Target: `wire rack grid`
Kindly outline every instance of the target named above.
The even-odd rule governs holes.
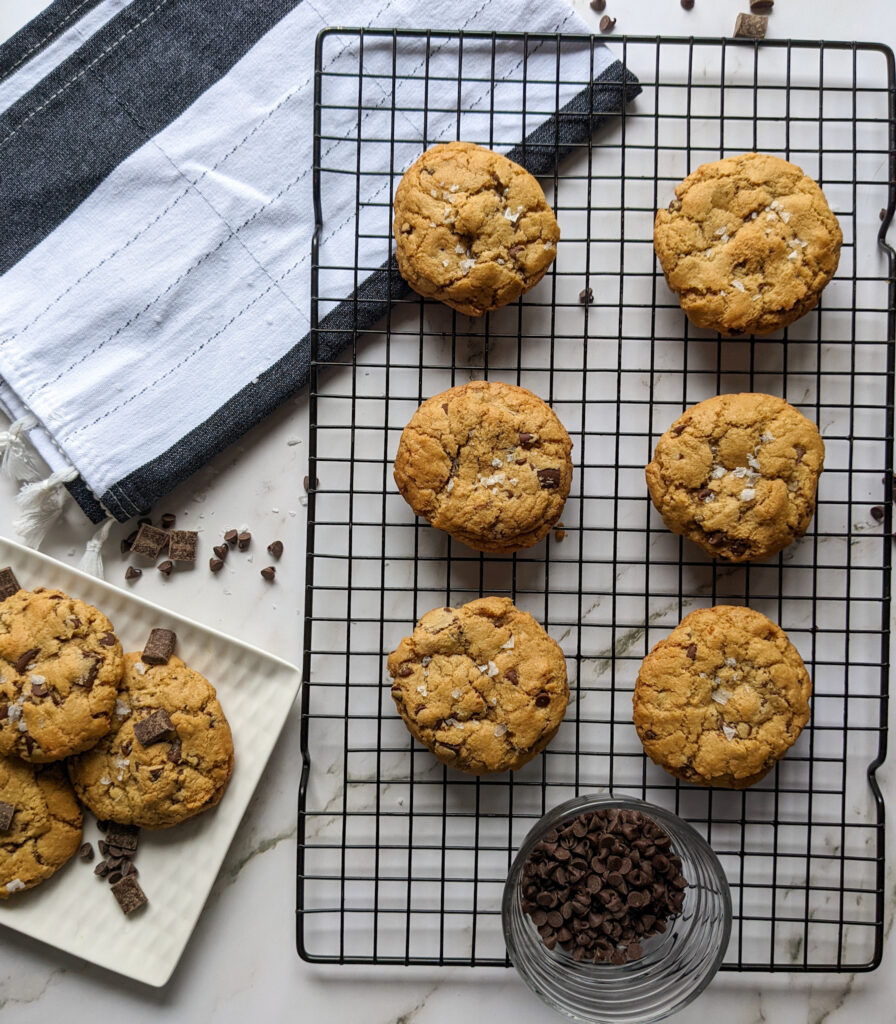
[[[351,345],[339,355],[326,354],[327,312],[391,256],[391,195],[412,157],[434,142],[460,138],[507,151],[591,80],[601,43],[588,37],[356,31],[327,30],[318,41],[315,168],[319,231],[314,243],[313,294],[316,348],[311,385],[311,445],[298,868],[298,949],[307,960],[352,963],[507,965],[500,923],[500,894],[514,852],[538,816],[574,794],[611,788],[663,804],[696,825],[718,852],[732,887],[735,918],[726,970],[864,970],[879,964],[883,937],[883,802],[873,773],[885,757],[889,656],[894,380],[894,255],[883,239],[894,210],[894,55],[875,44],[634,38],[615,41],[617,55],[640,78],[641,96],[585,140],[542,181],[562,228],[556,263],[538,286],[509,307],[475,321],[395,287],[396,301],[384,318],[368,330],[357,301],[352,310]],[[689,326],[658,270],[652,246],[653,213],[671,200],[675,184],[701,162],[756,148],[791,159],[820,181],[845,233],[839,269],[816,310],[771,337],[726,340]],[[691,609],[716,603],[746,603],[780,623],[800,651],[814,680],[813,720],[776,770],[747,792],[709,790],[680,783],[646,760],[631,721],[631,692],[642,657]],[[384,659],[424,611],[487,594],[508,595],[545,625],[566,653],[572,696],[566,719],[546,753],[517,773],[475,779],[447,770],[411,741],[392,704]],[[481,377],[519,383],[550,401],[574,440],[575,479],[558,536],[510,558],[478,554],[417,519],[396,491],[390,470],[401,431],[420,401],[445,388]],[[648,498],[642,470],[659,435],[683,409],[713,394],[751,390],[781,394],[819,424],[828,450],[816,515],[807,535],[769,562],[740,566],[715,564],[664,527]],[[347,175],[357,192],[353,209],[332,208]],[[551,74],[533,73],[535,53],[551,55]],[[595,302],[583,306],[578,293],[590,285]]]

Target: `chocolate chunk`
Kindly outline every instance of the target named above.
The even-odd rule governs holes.
[[[126,757],[130,755],[132,748],[132,741],[128,740],[123,743],[121,748],[122,754]]]
[[[211,572],[216,573],[222,570],[225,562],[219,557],[214,557],[209,559],[209,567]]]
[[[546,693],[542,692],[537,695],[534,702],[537,707],[547,707],[550,703],[550,696]]]
[[[270,582],[274,580],[276,573],[276,568],[273,566],[263,568],[260,572],[260,574],[266,581]]]
[[[213,546],[214,555],[219,559],[223,561],[227,556],[229,549],[227,544]]]
[[[241,552],[247,550],[251,541],[251,533],[248,531],[244,531],[238,534],[238,548]]]
[[[170,739],[174,731],[174,727],[168,714],[164,709],[157,709],[146,718],[134,723],[133,731],[136,738],[144,748],[160,741]]]
[[[560,469],[542,469],[537,471],[537,475],[540,487],[545,490],[551,490],[559,488],[560,478]]]
[[[798,444],[793,447],[796,453],[795,463],[798,464],[802,461],[803,458],[806,453],[806,449],[801,445]]]
[[[131,566],[126,569],[125,578],[128,582],[134,580],[142,576],[142,570]]]
[[[733,34],[735,38],[742,38],[761,39],[765,37],[766,33],[768,20],[767,16],[741,13],[737,17],[735,28]]]
[[[225,542],[232,547],[236,545],[238,540],[238,532],[234,529],[230,529],[225,532],[224,537]]]
[[[579,293],[578,299],[579,303],[585,305],[593,303],[594,299],[593,290],[591,287],[587,287]]]
[[[269,545],[268,544],[267,550],[270,555],[276,559],[279,559],[282,555],[284,548],[283,544],[280,540],[276,540]]]
[[[509,668],[504,674],[504,678],[509,682],[514,685],[518,685],[518,672],[513,668]]]
[[[710,488],[704,487],[699,490],[697,494],[698,499],[705,502],[709,500],[713,497],[713,493]]]
[[[116,645],[118,641],[114,633],[106,632],[99,640],[99,645],[110,647]],[[80,625],[79,621],[78,625]]]
[[[598,13],[600,13],[604,11],[606,7],[606,0],[591,0],[590,5],[591,9]]]
[[[91,662],[90,666],[82,678],[78,681],[78,685],[84,686],[91,693],[95,681],[98,675],[100,660],[95,657]]]
[[[172,530],[170,536],[170,558],[177,562],[195,562],[198,543],[198,532],[187,530]]]
[[[182,747],[180,741],[178,740],[172,743],[167,754],[168,761],[174,764],[179,764],[181,761],[181,755]]]
[[[0,569],[0,600],[4,600],[18,592],[21,588],[10,566]]]
[[[772,9],[774,5],[774,0],[749,0],[750,12],[757,14],[768,14]]]
[[[48,691],[47,687],[44,683],[36,682],[32,682],[31,687],[31,695],[34,697],[42,697],[47,695]]]
[[[156,782],[161,776],[163,772],[163,768],[155,768],[149,770],[149,776],[152,782]]]
[[[34,648],[28,650],[18,657],[14,664],[16,671],[21,674],[25,672],[28,666],[40,652],[40,648]]]
[[[14,805],[5,801],[0,801],[0,831],[7,832],[10,830],[12,822],[16,809]]]
[[[105,860],[99,862],[94,869],[94,874],[99,877],[105,877],[109,874],[110,868]]]
[[[176,515],[172,513],[164,513],[160,519],[160,526],[164,529],[170,530],[175,526],[176,520]]]
[[[873,506],[870,510],[870,514],[875,520],[879,522],[884,519],[884,509],[880,506]]]
[[[697,649],[696,644],[691,643],[686,650],[686,654],[689,659],[694,660],[696,659]]]
[[[147,641],[140,659],[147,665],[157,665],[166,664],[173,653],[176,645],[176,635],[173,631],[162,628],[153,628]]]
[[[138,844],[140,830],[138,826],[110,822],[107,831],[107,844],[110,848],[114,847],[126,853],[136,851]]]
[[[748,547],[748,541],[742,538],[737,538],[732,541],[730,545],[731,550],[734,555],[739,557],[745,553]]]
[[[144,523],[140,528],[132,546],[132,553],[154,560],[164,551],[168,549],[170,538],[169,532]]]
[[[519,444],[523,449],[531,449],[536,442],[536,434],[525,432],[520,432],[518,436]]]
[[[86,862],[91,862],[95,856],[93,847],[90,842],[86,842],[79,848],[78,855],[80,860]]]
[[[148,902],[147,898],[133,874],[121,878],[111,889],[111,890],[125,915],[130,915]]]
[[[600,20],[599,25],[600,32],[606,34],[612,32],[616,23],[616,19],[612,18],[605,14]]]
[[[158,571],[164,576],[170,576],[174,567],[174,563],[170,559],[162,562],[157,566]]]
[[[138,530],[135,530],[126,537],[121,540],[120,547],[122,555],[126,555],[130,553],[132,549],[134,541],[135,541],[138,534]]]

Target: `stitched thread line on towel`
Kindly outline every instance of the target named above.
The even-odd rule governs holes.
[[[75,7],[50,31],[34,44],[12,65],[0,74],[0,79],[5,80],[12,76],[21,65],[27,61],[29,57],[43,46],[49,40],[60,33],[64,25],[80,10],[93,0],[82,0],[79,4]]]

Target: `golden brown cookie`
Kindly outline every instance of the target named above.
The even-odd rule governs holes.
[[[476,550],[507,553],[533,545],[545,537],[560,516],[572,483],[571,440],[554,412],[543,400],[524,388],[497,382],[476,381],[442,392],[422,403],[401,435],[393,473],[399,491],[415,512]]]
[[[211,684],[174,655],[165,665],[146,665],[137,652],[125,655],[125,670],[111,732],[93,749],[69,761],[69,773],[79,799],[99,818],[153,829],[168,828],[213,807],[220,801],[231,775],[234,757],[231,730]]]
[[[508,598],[486,597],[457,608],[437,608],[422,616],[411,636],[404,639],[387,660],[395,705],[412,735],[446,765],[475,775],[519,769],[547,746],[562,723],[569,696],[565,660],[561,648],[530,615],[517,609]]]
[[[729,334],[765,334],[787,325],[811,310],[837,269],[843,233],[818,184],[795,165],[777,157],[759,153],[748,153],[699,166],[676,189],[676,200],[655,215],[654,244],[669,287],[677,294],[683,310],[694,325]]]
[[[407,283],[422,296],[437,299],[463,313],[476,317],[510,303],[539,282],[554,259],[560,234],[558,224],[537,180],[519,165],[501,155],[470,143],[457,142],[436,145],[424,152],[404,174],[394,198],[394,228],[398,266]]]
[[[708,554],[738,562],[762,559],[774,555],[805,532],[814,513],[817,484],[823,468],[825,448],[816,426],[783,399],[765,394],[746,393],[715,396],[688,409],[660,438],[654,456],[645,471],[651,499],[669,529],[699,544]]]
[[[16,758],[0,755],[0,899],[35,886],[51,876],[69,860],[79,848],[82,836],[82,813],[62,765],[42,767],[28,764]]]
[[[672,774],[697,784],[739,789],[758,782],[794,743],[808,720],[812,684],[801,658],[780,627],[761,614],[746,607],[718,606],[689,613],[667,638],[657,643],[642,663],[633,695],[633,719],[649,758]]]
[[[122,649],[109,620],[100,611],[57,590],[38,588],[33,591],[21,590],[0,603],[0,753],[36,763],[55,761],[93,746],[109,729],[123,667]]]

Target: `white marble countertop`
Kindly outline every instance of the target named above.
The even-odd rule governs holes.
[[[73,1024],[114,1018],[132,1023],[156,1021],[160,1012],[191,1022],[298,1019],[325,1020],[334,1024],[445,1024],[456,1019],[505,1021],[532,1024],[554,1018],[510,970],[322,968],[305,965],[296,955],[294,934],[296,803],[300,761],[298,712],[294,709],[186,952],[170,983],[161,990],[146,989],[10,932],[0,932],[0,1008],[4,1020],[16,1024],[61,1019]],[[301,654],[304,523],[301,482],[306,470],[306,409],[300,396],[175,492],[157,511],[177,512],[179,524],[219,535],[227,527],[247,522],[258,540],[281,537],[286,547],[274,588],[244,572],[211,585],[206,571],[182,572],[168,579],[147,573],[140,582],[140,594],[298,663]],[[893,1020],[896,1000],[896,943],[886,942],[883,965],[874,973],[853,975],[720,974],[697,1004],[674,1019],[682,1024],[723,1017],[727,1024],[842,1024],[860,1019],[875,1024]],[[771,23],[775,37],[874,38],[896,45],[896,14],[889,0],[852,5],[827,0],[779,0]],[[688,15],[675,0],[608,1],[608,13],[619,18],[617,31],[683,35],[728,33],[746,0],[700,0]],[[65,561],[76,563],[91,530],[72,504],[41,549]],[[0,39],[45,5],[38,0],[0,4]],[[892,866],[896,833],[890,828],[886,890],[886,932],[889,937],[896,911],[896,886]],[[0,480],[0,532],[13,536],[14,488]],[[106,549],[108,579],[124,586],[118,539],[125,531],[115,530]],[[895,797],[893,758],[879,773],[882,790],[891,802]],[[587,12],[587,0],[574,0],[574,7]]]

